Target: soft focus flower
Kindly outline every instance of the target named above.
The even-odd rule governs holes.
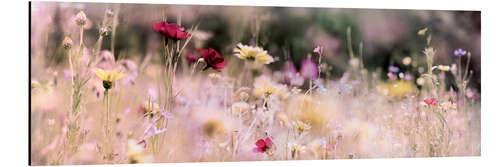
[[[119,80],[125,76],[126,75],[121,72],[117,72],[116,70],[103,71],[105,70],[99,69],[94,72],[103,82],[103,87],[106,89],[111,89],[114,82],[118,80]]]
[[[73,44],[73,42],[71,38],[67,36],[66,36],[63,41],[62,44],[63,48],[67,50],[71,49],[71,48]]]
[[[313,52],[319,55],[322,55],[323,53],[324,47],[320,46],[316,46],[318,47],[314,48]]]
[[[133,139],[129,139],[128,141],[127,150],[127,154],[126,154],[129,158],[130,159],[130,163],[134,164],[137,163],[150,163],[154,160],[153,159],[152,155],[145,155],[144,152],[144,147],[140,145],[137,141]]]
[[[202,126],[203,126],[203,132],[209,137],[211,137],[215,135],[216,134],[222,134],[226,132],[226,129],[223,121],[218,119],[209,119],[209,120],[205,122]]]
[[[424,99],[424,103],[430,106],[437,106],[438,103],[437,102],[435,98],[426,98],[428,99]]]
[[[439,105],[440,108],[446,110],[456,110],[456,104],[455,104],[451,102],[447,101],[448,102],[444,102]]]
[[[461,56],[465,56],[467,53],[467,51],[460,48],[457,49],[453,51],[454,55],[454,56],[461,57]]]
[[[275,94],[279,96],[281,98],[285,98],[288,96],[288,92],[286,86],[272,82],[269,78],[265,76],[261,76],[256,79],[254,83],[254,87],[253,94],[257,97],[268,97]]]
[[[418,31],[417,34],[421,36],[425,35],[428,29],[427,27],[425,28],[424,28]]]
[[[207,48],[209,49],[201,49],[197,51],[203,58],[207,66],[206,66],[204,70],[211,68],[219,72],[227,65],[227,61],[222,56],[221,57],[217,51],[211,48]]]
[[[256,153],[264,153],[271,148],[272,142],[271,144],[271,139],[268,137],[264,138],[266,139],[260,139],[255,143],[256,147],[252,150]]]
[[[154,27],[154,30],[162,35],[167,38],[175,40],[182,40],[187,38],[191,36],[191,34],[187,32],[185,32],[184,28],[181,27],[177,24],[173,23],[169,23],[165,21],[155,22],[153,29]]]
[[[138,75],[138,69],[137,65],[134,61],[126,59],[122,60],[121,60],[118,62],[119,66],[119,71],[124,71],[125,73],[125,77],[121,81],[122,84],[125,85],[130,84],[128,83],[134,84],[135,82],[135,80]]]
[[[387,72],[387,77],[391,80],[396,80],[397,78],[397,76],[391,72],[389,72],[388,74]]]
[[[295,77],[297,72],[295,67],[293,63],[294,62],[288,61],[286,61],[283,66],[283,70],[285,82],[289,82],[293,77]]]
[[[402,59],[402,63],[407,66],[411,64],[412,60],[411,57],[407,57],[409,56],[405,57]]]
[[[241,44],[242,43],[238,43],[236,48],[233,50],[236,56],[241,59],[245,60],[254,61],[261,64],[268,64],[273,62],[274,60],[267,52],[267,51],[259,47],[255,47]]]
[[[423,86],[425,82],[425,79],[421,77],[419,77],[416,81],[417,84],[421,86]]]
[[[291,152],[292,156],[292,158],[293,158],[297,157],[299,153],[305,152],[306,147],[303,145],[298,144],[295,142],[291,142],[293,143],[288,143],[288,146]]]
[[[437,68],[438,69],[442,71],[449,71],[450,70],[450,66],[444,65],[438,65]]]
[[[292,123],[292,124],[297,131],[299,135],[306,131],[310,130],[311,128],[311,126],[310,125],[305,123],[301,121],[296,121]]]
[[[284,112],[279,112],[277,115],[277,117],[281,125],[286,127],[290,127],[290,125],[288,117]]]
[[[388,96],[398,97],[400,98],[405,96],[417,90],[415,86],[411,81],[403,80],[397,80],[386,83],[381,83],[378,87],[377,85],[377,90],[382,94]]]
[[[75,17],[74,22],[75,20],[75,23],[79,26],[84,26],[86,23],[87,22],[87,18],[86,14],[82,11],[80,11]]]
[[[107,36],[109,35],[111,31],[111,27],[107,26],[103,26],[99,28],[99,35],[104,36],[102,37]]]
[[[116,64],[114,55],[108,50],[103,50],[100,55],[96,60],[97,65],[96,66],[104,70],[109,70],[114,68]]]
[[[40,83],[36,80],[32,80],[31,83],[31,89],[37,88],[40,87]]]
[[[400,68],[396,66],[392,66],[392,65],[388,67],[388,69],[391,73],[392,72],[396,73],[400,71]]]
[[[317,66],[313,60],[309,57],[307,58],[302,60],[301,66],[301,70],[300,72],[303,78],[304,77],[306,79],[315,79],[317,78],[319,74]]]
[[[149,138],[149,137],[161,134],[165,132],[166,132],[167,129],[166,128],[164,129],[158,130],[155,125],[156,124],[152,124],[149,126],[150,127],[146,129],[144,133],[145,137],[145,138]]]
[[[158,104],[150,101],[145,101],[139,108],[139,113],[143,114],[152,113],[159,111],[160,109]]]
[[[194,55],[189,52],[187,52],[185,53],[186,59],[187,61],[192,64],[196,63],[198,61],[198,57]]]
[[[250,107],[248,103],[240,101],[240,102],[233,103],[232,107],[232,111],[235,112],[239,113],[242,112],[246,112]]]

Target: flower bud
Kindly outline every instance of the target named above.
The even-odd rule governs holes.
[[[87,20],[87,18],[86,14],[82,11],[80,11],[75,17],[75,22],[78,26],[82,26],[82,27],[86,24]]]
[[[63,48],[67,50],[71,49],[71,48],[73,44],[73,42],[71,38],[69,37],[65,37],[62,43]]]

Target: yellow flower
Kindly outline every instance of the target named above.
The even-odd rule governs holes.
[[[238,45],[237,43],[237,48],[234,49],[235,56],[236,56],[241,59],[246,60],[254,61],[259,63],[262,64],[268,64],[273,62],[274,60],[265,50],[259,47],[255,47],[241,44],[240,42]]]
[[[232,111],[236,113],[239,112],[246,112],[250,107],[248,103],[241,101],[239,102],[237,102],[232,105]]]
[[[425,28],[424,28],[418,31],[417,34],[421,36],[425,35],[428,29],[427,27]]]
[[[254,83],[254,87],[253,94],[257,97],[268,97],[274,94],[279,96],[279,97],[283,99],[288,97],[289,94],[287,89],[285,85],[278,84],[271,81],[268,77],[264,76],[261,76],[256,79]]]
[[[130,159],[130,163],[134,164],[139,163],[152,163],[153,161],[153,156],[144,154],[144,147],[137,142],[137,141],[133,139],[129,139],[131,140],[128,140],[127,151],[127,155]]]
[[[404,80],[396,80],[398,81],[394,81],[387,83],[383,83],[378,86],[377,89],[381,94],[388,96],[398,97],[402,97],[415,91],[416,89],[415,85],[412,82]]]
[[[446,110],[456,110],[456,104],[453,103],[448,101],[449,102],[444,102],[439,105],[439,108]]]
[[[277,115],[278,121],[279,119],[280,124],[286,127],[289,127],[290,125],[288,117],[284,112],[279,112]]]
[[[144,151],[144,146],[143,148],[140,144],[139,145],[137,141],[133,139],[129,139],[128,141],[127,150],[127,156],[130,157],[135,157],[139,155]]]
[[[150,101],[146,101],[145,103],[144,101],[143,107],[147,113],[149,112],[158,111],[160,110],[159,107],[160,106],[156,103],[154,103]]]
[[[31,89],[35,89],[34,88],[40,87],[40,83],[36,80],[32,80],[31,83]]]
[[[225,127],[224,122],[218,119],[211,119],[207,121],[203,124],[203,129],[205,134],[210,137],[214,136],[216,134],[223,134],[226,132],[226,128]]]
[[[295,128],[299,134],[300,134],[312,128],[311,127],[310,125],[305,123],[301,121],[297,121],[292,123]]]
[[[107,70],[105,71],[101,69],[99,69],[95,71],[95,73],[103,82],[103,87],[106,89],[110,89],[115,81],[119,80],[125,76],[125,74],[121,72],[117,72],[116,70]]]

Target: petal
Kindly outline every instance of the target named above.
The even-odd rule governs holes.
[[[163,28],[165,26],[165,22],[163,21],[159,21],[161,22],[156,22],[153,27],[156,32],[160,32]]]
[[[254,144],[258,147],[264,147],[266,144],[266,142],[262,139],[260,139]]]
[[[271,145],[271,140],[268,138],[266,138],[265,143],[266,147],[269,147],[270,149]]]
[[[116,75],[114,79],[115,81],[118,80],[122,79],[125,75],[125,74],[121,72],[117,74]]]
[[[95,71],[95,73],[101,80],[105,80],[106,78],[106,72],[101,69],[99,69]]]

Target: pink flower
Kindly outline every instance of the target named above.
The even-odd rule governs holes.
[[[219,72],[224,68],[227,64],[226,60],[221,56],[219,54],[217,51],[211,48],[207,48],[209,49],[201,49],[197,51],[203,58],[205,62],[207,65],[204,70],[211,68]]]
[[[165,21],[159,21],[161,22],[156,22],[153,27],[155,31],[163,35],[164,37],[175,40],[182,40],[187,38],[191,36],[191,34],[187,32],[185,32],[184,28],[183,28],[178,25],[174,23],[169,23]]]
[[[269,149],[271,148],[271,139],[268,137],[264,139],[260,139],[254,144],[258,147],[253,148],[253,151],[256,153],[264,153]]]
[[[302,61],[301,66],[301,70],[300,72],[303,77],[307,79],[316,79],[318,76],[318,70],[317,66],[311,58],[307,58],[303,60]]]
[[[429,99],[424,99],[424,101],[427,105],[432,106],[437,106],[438,103],[437,102],[435,98],[427,98]]]

